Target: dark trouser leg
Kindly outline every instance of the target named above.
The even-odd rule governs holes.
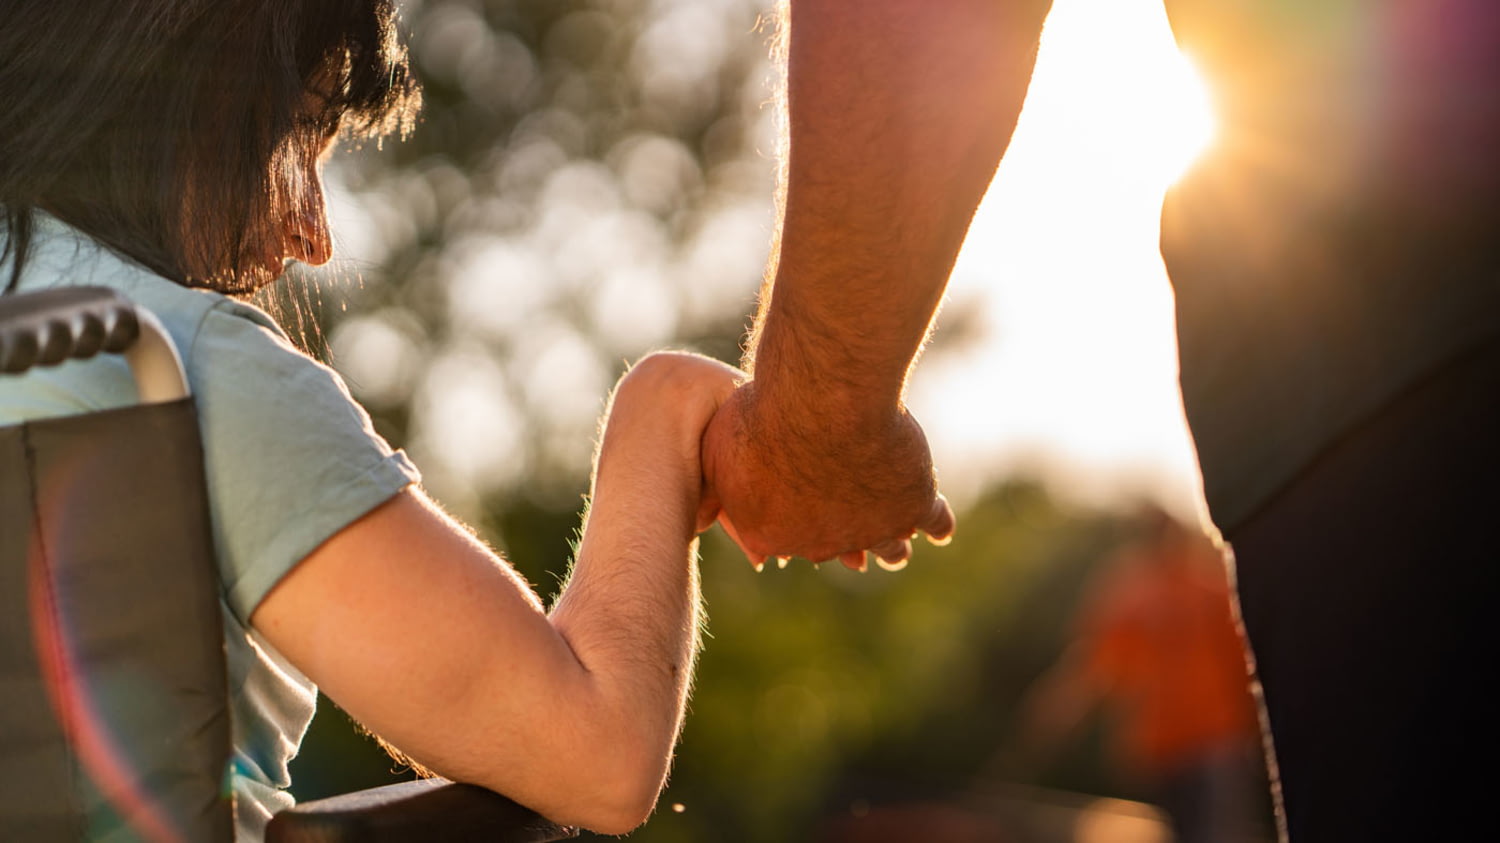
[[[1489,687],[1495,678],[1500,605],[1495,602],[1500,559],[1494,537],[1500,511],[1500,343],[1451,365],[1345,436],[1259,514],[1229,536],[1235,551],[1239,601],[1266,700],[1291,842],[1477,840],[1494,832],[1489,806],[1500,752],[1496,737],[1500,707]]]

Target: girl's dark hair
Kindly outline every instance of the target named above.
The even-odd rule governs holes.
[[[251,292],[274,279],[252,252],[279,198],[282,203],[300,164],[340,129],[365,138],[410,130],[421,98],[395,31],[394,0],[5,0],[0,30],[0,194],[6,239],[0,260],[13,259],[8,288],[15,286],[25,262],[37,210],[57,216],[124,256],[178,283],[233,293]]]

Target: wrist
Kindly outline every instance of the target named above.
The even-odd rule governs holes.
[[[650,450],[641,448],[632,442],[617,442],[619,450],[613,453],[604,452],[598,462],[592,486],[586,530],[598,524],[633,524],[646,535],[655,535],[663,547],[688,542],[695,534],[695,520],[702,484],[695,465],[691,473],[675,456],[675,448]]]
[[[819,481],[818,475],[879,461],[891,442],[901,440],[903,429],[912,424],[908,413],[897,400],[870,400],[864,388],[844,383],[805,389],[806,381],[776,389],[774,381],[764,383],[759,378],[743,386],[737,398],[742,404],[737,418],[740,440],[777,451],[775,459],[785,469],[809,481]]]
[[[680,416],[656,406],[617,398],[601,439],[592,482],[591,521],[597,516],[659,523],[690,538],[702,489],[700,447],[701,432],[684,423]]]
[[[770,412],[792,413],[806,410],[850,420],[857,423],[878,423],[901,414],[907,369],[917,347],[890,349],[875,343],[860,343],[820,328],[821,323],[804,309],[789,304],[786,308],[771,308],[758,335],[750,369],[758,401]],[[781,318],[780,312],[794,310],[800,315],[795,319]]]

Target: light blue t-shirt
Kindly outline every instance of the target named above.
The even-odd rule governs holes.
[[[112,286],[156,315],[178,346],[198,409],[213,533],[221,576],[233,730],[237,839],[259,840],[271,815],[293,804],[288,768],[315,710],[316,687],[248,625],[251,613],[282,576],[334,534],[420,478],[412,463],[378,435],[337,374],[294,348],[271,317],[257,308],[214,293],[184,288],[126,260],[58,221],[39,215],[31,253],[18,287],[22,291],[72,285]],[[115,356],[35,370],[23,377],[0,377],[0,426],[51,416],[76,414],[135,403],[135,387],[126,364]],[[0,278],[9,278],[10,266],[0,264]]]

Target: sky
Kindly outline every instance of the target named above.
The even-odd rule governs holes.
[[[950,304],[980,308],[980,338],[953,352],[929,354],[913,375],[908,403],[929,434],[941,480],[951,497],[962,501],[984,484],[1014,472],[1045,472],[1068,496],[1099,504],[1144,493],[1186,516],[1198,512],[1199,482],[1179,399],[1171,291],[1156,247],[1161,193],[1212,137],[1212,107],[1189,61],[1176,50],[1160,3],[1107,0],[1057,0],[1045,31],[1033,82],[1018,130],[973,224],[948,289]]]

